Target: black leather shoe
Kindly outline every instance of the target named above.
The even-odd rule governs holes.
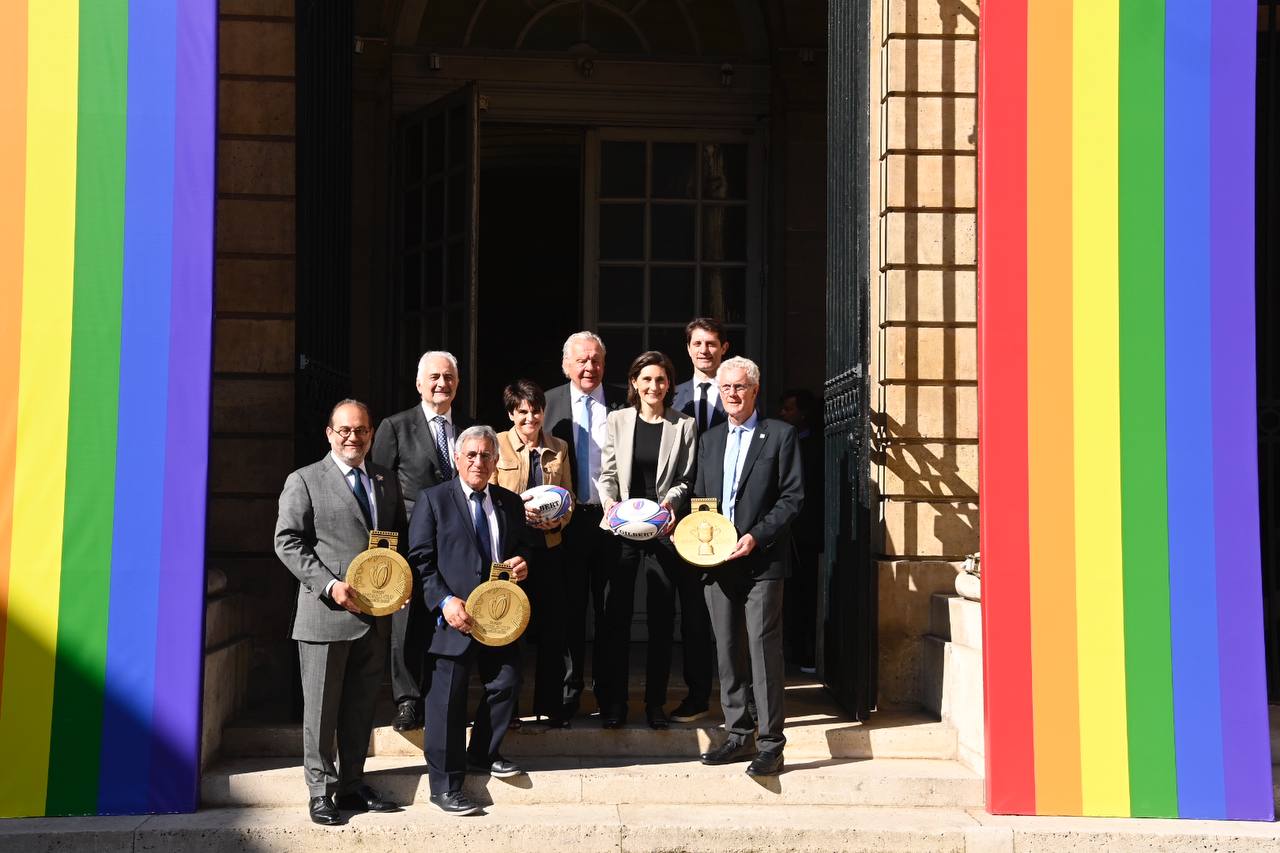
[[[539,718],[539,723],[550,729],[570,728],[571,719],[571,715],[566,715],[563,711],[559,711],[548,716]]]
[[[670,715],[671,720],[678,723],[694,722],[707,716],[710,712],[706,703],[698,704],[686,698],[673,711]]]
[[[431,794],[429,800],[447,814],[457,816],[463,816],[472,815],[480,812],[483,808],[460,791],[455,791],[438,794]]]
[[[646,719],[650,728],[656,730],[665,730],[669,728],[670,722],[663,708],[658,705],[646,706]]]
[[[399,732],[414,730],[422,728],[422,724],[417,712],[417,701],[412,699],[398,702],[397,712],[392,721],[392,728]]]
[[[784,767],[783,755],[781,751],[769,751],[759,753],[751,762],[746,771],[747,775],[754,777],[778,775]]]
[[[309,811],[311,820],[317,824],[328,826],[337,826],[343,823],[341,816],[332,798],[327,796],[312,797],[309,802]]]
[[[358,812],[391,812],[400,810],[399,806],[383,799],[379,793],[367,785],[362,785],[353,792],[338,795],[336,802],[339,808]]]
[[[716,765],[732,763],[749,760],[758,755],[754,743],[730,739],[718,747],[701,755],[701,763],[709,765]]]
[[[625,705],[613,707],[602,711],[602,727],[606,729],[615,729],[620,728],[626,723],[627,713],[627,709]]]
[[[496,778],[508,778],[521,775],[525,772],[519,765],[498,755],[490,762],[476,760],[468,757],[468,770],[478,773],[484,773]]]

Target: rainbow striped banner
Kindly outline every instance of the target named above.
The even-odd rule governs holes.
[[[189,811],[197,802],[212,281],[217,0],[11,0],[0,4],[0,31],[7,36],[0,64],[0,345],[0,594],[0,816]]]
[[[981,470],[988,809],[998,813],[1272,819],[1273,806],[1263,652],[1256,442],[1254,319],[1254,120],[1256,4],[1253,0],[986,0],[982,6],[980,148]]]

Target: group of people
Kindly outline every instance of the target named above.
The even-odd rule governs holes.
[[[587,608],[595,621],[591,684],[604,728],[620,728],[629,716],[630,638],[637,574],[645,573],[648,634],[644,703],[645,722],[656,730],[707,716],[714,665],[718,670],[727,739],[701,757],[709,765],[749,760],[749,775],[776,775],[783,767],[783,584],[795,553],[790,530],[801,514],[805,493],[801,446],[812,431],[758,414],[759,368],[747,358],[724,358],[729,345],[715,319],[697,318],[685,328],[693,378],[676,386],[672,359],[658,351],[642,352],[628,367],[625,401],[605,392],[605,344],[594,332],[576,332],[564,342],[562,367],[568,382],[545,392],[529,379],[513,382],[502,392],[511,427],[499,434],[453,410],[459,365],[449,352],[427,352],[416,375],[421,404],[384,419],[374,434],[367,406],[351,399],[334,406],[326,432],[332,453],[290,475],[281,494],[274,549],[300,583],[292,636],[298,641],[303,691],[304,768],[312,820],[329,825],[342,822],[340,810],[385,811],[398,808],[362,781],[363,765],[388,644],[398,730],[422,727],[432,802],[449,814],[473,814],[481,808],[462,791],[467,770],[505,777],[524,772],[500,753],[504,734],[519,721],[520,658],[516,645],[489,647],[473,639],[465,601],[496,561],[508,564],[512,580],[528,583],[534,621],[529,633],[537,648],[532,713],[535,723],[564,727],[579,713],[586,686]],[[368,546],[369,530],[397,530],[417,584],[406,606],[388,618],[365,615],[342,577],[350,561]],[[726,563],[704,572],[677,555],[669,534],[694,497],[714,499],[739,536]],[[637,542],[612,535],[607,520],[612,504],[642,497],[668,508],[671,519],[652,539]],[[519,494],[538,484],[562,486],[576,497],[571,516],[547,523],[525,506]],[[678,602],[686,696],[670,713],[665,710]],[[485,685],[479,707],[469,716],[466,691],[473,671]],[[790,391],[783,411],[801,402]]]

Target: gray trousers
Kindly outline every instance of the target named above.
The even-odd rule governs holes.
[[[325,642],[298,642],[303,696],[303,769],[310,797],[349,793],[361,785],[372,728],[376,698],[381,683],[387,650],[389,619],[379,619],[361,638],[351,641]]]
[[[783,732],[785,717],[783,705],[785,682],[783,635],[783,580],[756,580],[730,577],[707,586],[705,594],[716,642],[722,705],[726,729],[733,740],[748,741],[755,732],[760,751],[781,751],[785,743]],[[753,721],[746,708],[749,696],[754,696],[758,719]]]

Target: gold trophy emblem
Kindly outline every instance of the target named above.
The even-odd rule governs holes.
[[[356,556],[347,569],[345,581],[352,587],[357,605],[362,612],[374,616],[383,616],[396,612],[411,595],[413,580],[413,574],[406,559],[396,551],[398,533],[374,530],[370,532],[369,548]]]
[[[678,523],[673,533],[672,540],[676,550],[685,561],[703,568],[710,568],[724,563],[737,541],[738,535],[734,526],[727,517],[719,513],[717,499],[695,498],[691,500],[691,512]]]
[[[503,563],[492,563],[489,581],[478,584],[465,601],[466,612],[471,616],[473,625],[471,636],[483,644],[491,646],[504,646],[516,641],[527,628],[531,613],[530,603],[526,594],[510,577],[510,567]]]

